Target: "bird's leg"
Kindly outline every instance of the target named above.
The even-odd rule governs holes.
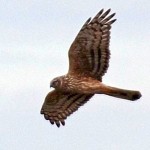
[[[115,97],[129,100],[133,101],[139,99],[141,97],[141,93],[138,91],[130,90],[122,89],[114,87],[108,86],[102,83],[101,83],[99,87],[99,91],[98,93],[104,94]]]

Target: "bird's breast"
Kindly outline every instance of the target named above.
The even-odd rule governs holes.
[[[98,89],[99,89],[100,85],[101,82],[90,77],[72,77],[68,78],[68,76],[64,82],[64,90],[68,92],[76,93],[89,94],[95,94]]]

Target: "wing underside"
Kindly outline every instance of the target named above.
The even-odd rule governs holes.
[[[45,99],[44,103],[41,110],[41,114],[43,114],[46,120],[49,120],[51,124],[55,124],[54,123],[59,127],[61,122],[62,125],[65,125],[65,119],[69,116],[74,112],[78,110],[78,108],[87,102],[93,95],[89,94],[88,95],[82,94],[75,94],[65,93],[54,90],[51,92],[49,92]]]

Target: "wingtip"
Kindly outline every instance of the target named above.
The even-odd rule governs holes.
[[[118,19],[113,19],[112,22],[113,23]]]
[[[116,13],[114,13],[110,15],[112,16],[110,17],[114,17],[116,14]]]
[[[104,9],[103,7],[98,13],[100,15],[103,13]]]
[[[64,127],[65,125],[65,121],[61,121],[61,123]]]
[[[114,19],[108,22],[106,23],[110,25],[114,23],[117,19]]]
[[[47,120],[49,120],[48,114],[47,116],[45,113],[44,118]]]
[[[106,11],[110,12],[111,10],[111,8],[110,8]]]
[[[111,9],[110,7],[108,10],[107,9],[105,13],[108,14],[110,13]]]
[[[59,128],[60,127],[60,123],[59,122],[55,122],[57,127]]]

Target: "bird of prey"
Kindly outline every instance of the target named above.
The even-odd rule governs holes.
[[[49,92],[45,99],[44,103],[41,109],[41,114],[43,114],[46,120],[49,120],[51,124],[56,124],[59,128],[61,124],[65,126],[65,119],[74,112],[81,106],[85,104],[94,94],[104,94],[115,97],[119,98],[133,101],[138,99],[141,97],[141,93],[138,91],[122,89],[106,85],[102,81],[103,76],[106,72],[108,68],[109,64],[110,53],[109,49],[110,33],[111,26],[117,19],[112,19],[116,13],[109,15],[111,10],[109,9],[105,12],[102,8],[98,13],[93,19],[89,18],[84,24],[70,47],[68,55],[69,59],[69,69],[67,74],[55,78],[50,82],[50,86],[55,89]]]

